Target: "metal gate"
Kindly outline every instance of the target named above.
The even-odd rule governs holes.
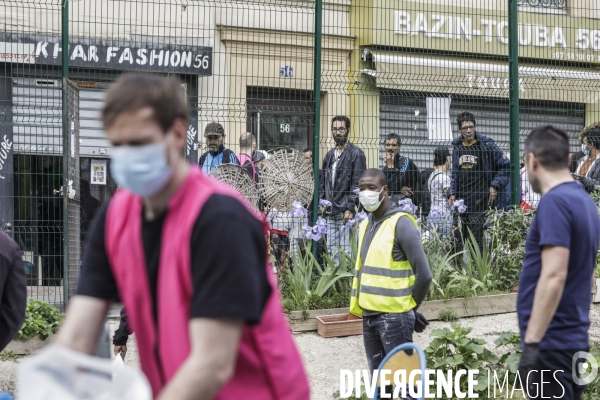
[[[433,167],[433,150],[440,145],[450,147],[451,143],[430,142],[428,138],[426,97],[448,97],[448,95],[382,90],[380,110],[380,150],[379,165],[383,168],[384,149],[383,145],[386,134],[395,133],[401,137],[402,143],[401,153],[412,159],[420,169]],[[572,139],[571,144],[574,153],[579,145],[577,134],[583,129],[585,121],[585,104],[575,103],[564,103],[535,100],[520,100],[520,134],[521,149],[530,130],[543,124],[553,124],[571,135]],[[509,123],[508,100],[470,97],[451,97],[450,110],[450,121],[452,129],[452,137],[458,137],[456,118],[458,114],[464,111],[473,112],[477,121],[477,132],[492,138],[508,156],[509,150]]]
[[[63,227],[64,235],[63,239],[64,247],[64,278],[63,282],[65,295],[65,308],[68,300],[76,291],[76,286],[80,273],[81,252],[80,237],[80,171],[79,160],[80,138],[79,89],[76,83],[64,77],[63,84],[63,97],[65,104],[63,111],[64,118],[63,137],[64,142],[63,151],[63,166],[64,174],[61,192],[63,199]]]

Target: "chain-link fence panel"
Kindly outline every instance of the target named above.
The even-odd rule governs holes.
[[[510,157],[509,1],[384,0],[252,1],[113,1],[85,0],[68,2],[68,50],[62,47],[61,1],[14,1],[2,0],[1,75],[0,189],[2,226],[9,222],[29,264],[32,292],[42,290],[40,285],[63,287],[60,267],[64,262],[64,214],[59,191],[68,173],[64,166],[62,105],[62,53],[68,51],[68,77],[79,86],[79,121],[80,237],[84,239],[97,209],[108,202],[117,188],[110,171],[111,145],[104,133],[101,112],[106,89],[123,74],[134,72],[176,77],[182,85],[190,111],[185,157],[208,173],[220,163],[242,163],[256,184],[270,151],[283,147],[296,149],[315,165],[316,199],[326,200],[322,205],[301,204],[311,212],[302,219],[259,201],[277,236],[288,236],[278,254],[289,254],[317,208],[331,226],[329,247],[348,250],[350,230],[343,227],[362,210],[357,195],[359,177],[367,167],[383,170],[393,203],[408,211],[416,204],[415,215],[428,230],[428,219],[442,219],[440,226],[455,225],[459,219],[479,237],[483,236],[484,214],[489,209],[507,209],[511,203],[511,168],[520,169],[520,199],[535,209],[539,198],[528,183],[521,157]],[[586,156],[581,148],[580,131],[600,118],[596,88],[600,77],[596,67],[600,61],[600,7],[589,1],[528,0],[518,2],[518,77],[519,145],[522,153],[524,140],[534,126],[552,124],[570,134],[573,157],[572,172],[578,176],[595,174],[596,138],[583,140]]]

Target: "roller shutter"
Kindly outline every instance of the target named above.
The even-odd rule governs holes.
[[[383,166],[384,149],[383,145],[385,136],[390,133],[396,133],[401,137],[402,143],[401,154],[410,157],[420,169],[433,166],[433,150],[440,145],[452,146],[450,142],[442,144],[438,142],[433,143],[428,140],[426,97],[445,97],[449,95],[432,94],[415,92],[382,90],[380,101],[380,159],[379,166]],[[585,104],[556,102],[535,100],[521,100],[520,105],[520,127],[521,149],[523,149],[523,143],[530,130],[539,125],[552,124],[566,131],[571,137],[572,152],[576,152],[580,145],[577,139],[578,133],[583,129],[585,121]],[[475,115],[478,133],[491,137],[509,156],[509,115],[508,100],[470,97],[453,97],[451,101],[450,114],[453,136],[458,137],[456,118],[460,112],[469,111]]]

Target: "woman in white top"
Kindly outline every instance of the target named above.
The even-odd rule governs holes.
[[[451,184],[451,179],[446,172],[450,166],[450,154],[448,148],[444,147],[439,147],[434,150],[434,170],[430,175],[428,181],[428,187],[431,197],[431,210],[428,217],[431,229],[435,229],[440,233],[444,235],[449,234],[452,224],[452,217],[451,210],[448,204],[447,196],[447,192]]]

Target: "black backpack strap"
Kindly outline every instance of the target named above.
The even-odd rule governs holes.
[[[232,151],[229,149],[225,149],[223,152],[223,157],[222,162],[223,164],[227,164],[231,162],[231,157]]]

